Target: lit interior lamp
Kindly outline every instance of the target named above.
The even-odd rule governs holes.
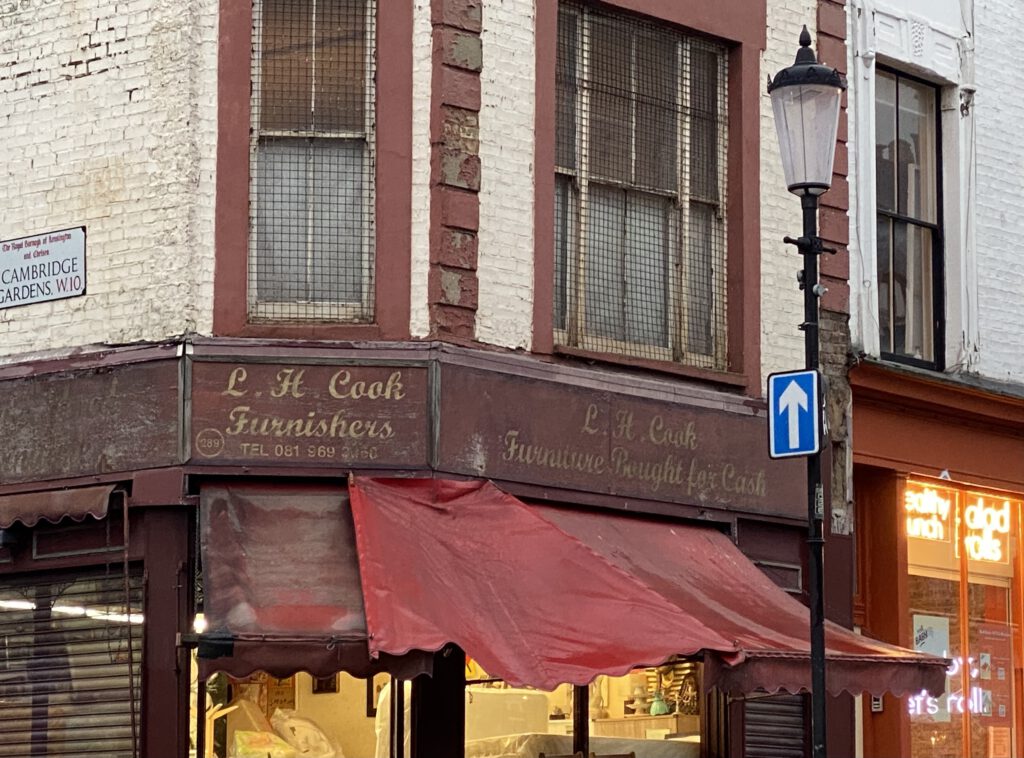
[[[202,612],[198,612],[195,617],[193,623],[193,631],[197,634],[204,634],[207,630],[207,623],[205,616]]]

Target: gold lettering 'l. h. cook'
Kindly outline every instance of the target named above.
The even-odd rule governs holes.
[[[331,398],[339,400],[397,401],[404,399],[406,394],[401,371],[392,371],[386,379],[371,380],[354,378],[352,371],[348,369],[340,369],[332,374],[324,387]],[[284,367],[277,371],[273,382],[265,389],[273,399],[302,399],[311,390],[305,385],[306,368]],[[247,385],[250,372],[243,366],[234,366],[228,377],[225,388],[220,394],[231,397],[240,398],[249,395],[250,389]],[[260,396],[261,392],[254,389],[254,396]]]

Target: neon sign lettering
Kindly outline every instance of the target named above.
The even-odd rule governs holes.
[[[941,713],[949,715],[968,713],[991,716],[992,709],[991,700],[986,698],[983,688],[971,686],[969,696],[965,697],[961,690],[938,697],[933,697],[925,690],[908,698],[908,714],[913,717],[928,716],[935,716]],[[946,672],[947,678],[959,678],[964,658],[958,657],[953,659]],[[975,659],[969,656],[967,663],[971,680],[978,679],[981,671],[975,666]]]
[[[1008,540],[1011,529],[1011,501],[1004,499],[1000,501],[977,493],[964,494],[970,499],[963,512],[963,519],[966,528],[963,543],[970,560],[982,562],[1005,563],[1008,559]],[[905,490],[904,507],[906,514],[906,532],[908,537],[928,541],[949,542],[952,534],[956,543],[956,554],[959,555],[959,541],[955,539],[959,532],[959,518],[955,504],[956,491],[908,482]]]
[[[977,495],[977,500],[966,507],[964,518],[968,530],[964,539],[965,548],[970,559],[981,561],[1002,562],[1006,553],[1004,545],[1006,535],[1010,534],[1010,503],[1005,499],[1000,506],[986,504],[985,499]]]
[[[907,536],[934,541],[948,541],[950,516],[953,511],[953,501],[951,497],[945,497],[936,489],[908,483],[905,491],[904,500],[905,510],[907,514]]]

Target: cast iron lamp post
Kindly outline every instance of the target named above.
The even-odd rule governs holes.
[[[805,25],[800,36],[800,46],[793,65],[782,70],[768,82],[788,190],[800,196],[803,212],[803,233],[799,239],[785,238],[785,242],[796,246],[805,263],[797,279],[804,292],[804,323],[806,369],[816,371],[819,367],[819,299],[825,290],[818,281],[818,256],[826,251],[817,232],[818,197],[830,188],[842,93],[847,83],[836,69],[819,64],[811,47],[811,38]],[[824,497],[821,478],[821,448],[808,457],[807,471],[808,491],[808,519],[812,724],[812,758],[825,758],[825,657],[823,579],[824,557]]]

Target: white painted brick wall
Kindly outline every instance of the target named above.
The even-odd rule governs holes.
[[[534,237],[533,233],[535,80],[534,0],[491,0],[484,3],[482,40],[485,64],[481,77],[480,151],[482,168],[480,202],[479,256],[479,306],[477,316],[476,336],[480,341],[512,348],[528,348],[532,342]]]
[[[413,121],[412,126],[411,251],[410,332],[415,337],[426,337],[429,333],[428,281],[430,262],[429,227],[430,215],[430,132],[432,36],[430,0],[416,0],[414,5],[413,40]]]
[[[871,14],[859,13],[858,49],[869,62],[875,49],[899,66],[933,80],[944,87],[943,143],[946,304],[947,371],[971,373],[1002,381],[1024,383],[1024,261],[1018,252],[1024,231],[1024,205],[1020,200],[1024,157],[1014,126],[1024,117],[1024,105],[1016,94],[1024,73],[1024,62],[1016,51],[1019,30],[1024,24],[1024,5],[1017,0],[992,0],[963,5],[952,0],[925,3],[921,0],[906,0],[885,6],[888,16],[875,15],[875,25],[868,25]],[[877,325],[867,283],[874,277],[873,208],[865,200],[856,214],[851,217],[851,237],[860,240],[864,274],[851,277],[851,296],[861,317],[854,322],[853,341],[871,352],[877,351]],[[862,111],[856,128],[851,127],[853,170],[869,180],[873,175],[873,150],[857,150],[857,140],[870,140],[870,111]],[[970,58],[965,51],[972,36],[974,47],[974,81],[978,89],[966,118],[958,111],[961,102],[958,84],[971,78]],[[859,73],[851,83],[866,90],[863,101],[851,98],[858,108],[871,108],[869,82]],[[874,68],[854,58],[861,72],[873,77]],[[917,36],[898,33],[902,29],[917,29]],[[857,182],[852,183],[851,201],[856,200]],[[975,34],[968,34],[972,18]]]
[[[510,347],[529,347],[532,300],[533,98],[534,60],[532,46],[533,3],[528,0],[505,0],[485,3],[483,40],[485,64],[482,80],[481,153],[483,166],[481,200],[480,258],[480,300],[477,335],[483,341]],[[800,259],[780,242],[783,236],[800,232],[799,200],[785,190],[770,104],[766,95],[761,98],[762,178],[762,278],[765,294],[761,308],[763,374],[803,365],[803,336],[796,328],[802,320],[802,300],[795,278]],[[768,28],[769,42],[762,66],[765,76],[792,63],[801,26],[816,20],[815,0],[773,0],[769,3]]]
[[[802,230],[800,199],[786,190],[770,99],[763,88],[760,96],[761,178],[760,194],[761,210],[761,280],[762,284],[761,319],[762,388],[769,373],[780,371],[801,369],[804,365],[804,334],[797,328],[803,320],[803,294],[798,288],[796,274],[802,267],[802,260],[793,247],[781,243],[784,236],[799,236]],[[798,45],[800,31],[805,23],[814,37],[817,12],[817,0],[767,0],[767,42],[761,65],[763,82],[783,68],[792,65]]]
[[[92,343],[117,343],[159,339],[193,330],[211,330],[212,301],[217,15],[215,0],[105,2],[101,0],[25,0],[0,5],[0,144],[4,159],[0,167],[0,239],[84,224],[87,228],[87,296],[0,310],[0,363],[25,353]]]
[[[998,380],[1024,382],[1024,256],[1021,251],[1024,238],[1024,147],[1020,139],[1020,125],[1024,120],[1024,102],[1019,94],[1024,75],[1024,61],[1019,52],[1020,30],[1024,28],[1024,5],[1018,0],[989,0],[976,3],[975,22],[977,92],[973,107],[976,124],[977,224],[978,311],[980,338],[980,373]]]

